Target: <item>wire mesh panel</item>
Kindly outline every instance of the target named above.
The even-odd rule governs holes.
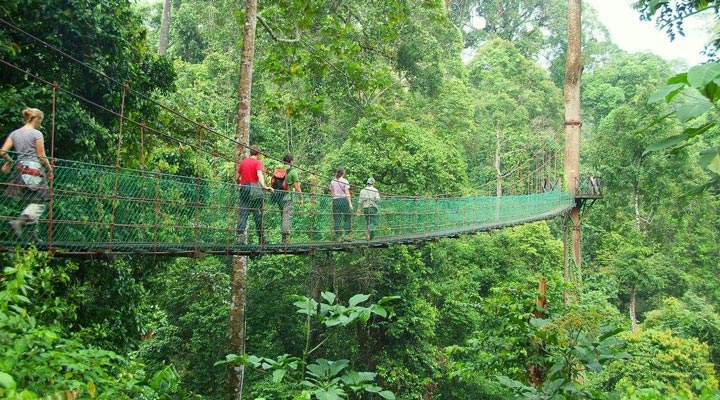
[[[18,236],[9,222],[18,219],[23,208],[34,199],[4,197],[0,210],[0,247],[6,251],[31,244],[60,253],[132,252],[147,253],[195,253],[200,252],[232,254],[266,252],[292,253],[414,242],[492,229],[552,217],[568,210],[575,203],[572,194],[556,190],[545,193],[497,197],[481,196],[455,198],[451,197],[416,197],[386,196],[379,202],[372,232],[368,230],[369,217],[355,209],[350,214],[333,209],[333,199],[328,195],[303,193],[303,202],[296,193],[270,192],[259,188],[240,188],[231,182],[58,160],[50,184],[50,199],[42,202],[47,207],[36,224],[29,226]],[[8,174],[1,174],[0,191],[13,185]]]

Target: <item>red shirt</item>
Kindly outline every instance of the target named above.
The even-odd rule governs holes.
[[[248,157],[241,162],[238,167],[238,172],[240,176],[240,185],[247,184],[258,183],[259,181],[257,171],[263,171],[263,166],[262,162],[257,159],[252,157]]]

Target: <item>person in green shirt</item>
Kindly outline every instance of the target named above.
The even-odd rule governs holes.
[[[293,167],[293,156],[287,153],[283,158],[283,162],[287,165],[285,178],[287,187],[288,188],[283,197],[282,202],[282,214],[281,231],[283,244],[289,244],[290,233],[294,208],[294,197],[297,196],[301,207],[303,204],[303,200],[299,176],[297,169]]]

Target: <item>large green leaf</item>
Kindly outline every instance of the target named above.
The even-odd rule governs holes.
[[[677,109],[676,114],[678,118],[681,122],[687,122],[702,115],[706,112],[712,108],[712,103],[704,98],[697,101],[681,106]]]
[[[369,295],[361,294],[356,294],[349,299],[349,306],[353,307],[369,299],[370,297]]]
[[[653,143],[646,148],[642,156],[644,156],[652,152],[663,150],[672,147],[676,146],[689,138],[689,135],[685,134],[678,134]]]
[[[719,146],[714,148],[710,148],[703,150],[700,154],[700,159],[699,161],[702,167],[706,168],[711,171],[717,174],[720,174],[720,150]]]
[[[15,390],[16,388],[16,383],[11,375],[8,374],[4,372],[0,372],[0,386],[10,390]]]
[[[667,102],[671,101],[674,96],[681,91],[681,90],[685,85],[682,83],[676,83],[674,84],[665,86],[659,89],[650,96],[648,100],[649,104],[655,103],[663,100]]]
[[[693,87],[701,91],[705,88],[706,85],[716,79],[720,74],[720,63],[708,63],[691,68],[688,73],[688,83]]]

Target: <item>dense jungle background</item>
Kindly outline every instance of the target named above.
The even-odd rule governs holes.
[[[573,271],[578,278],[568,283],[563,277],[563,219],[417,245],[298,256],[265,256],[249,259],[246,316],[246,355],[233,355],[228,342],[232,263],[229,257],[168,258],[137,255],[98,259],[54,258],[35,251],[0,254],[0,397],[13,399],[58,398],[227,399],[228,368],[244,365],[243,399],[467,399],[548,398],[719,399],[720,355],[720,224],[718,186],[720,136],[716,124],[720,67],[714,62],[717,43],[707,44],[708,65],[695,67],[649,54],[628,54],[614,45],[591,7],[583,7],[582,173],[603,178],[605,197],[583,212],[582,269]],[[495,193],[497,182],[529,164],[551,161],[562,167],[567,3],[561,0],[273,0],[260,2],[252,92],[251,142],[278,158],[292,152],[296,164],[325,178],[343,164],[352,183],[374,176],[381,191],[407,195]],[[198,122],[234,138],[237,123],[238,87],[245,3],[236,1],[8,0],[0,8],[0,129],[4,135],[22,125],[20,109],[30,106],[51,112],[51,87],[30,78],[35,75],[112,110],[120,108],[121,89],[54,52],[49,45]],[[62,93],[63,112],[56,115],[55,157],[115,165],[118,118]],[[177,142],[160,136],[147,139],[145,164],[161,171],[194,177],[200,165],[231,182],[235,163],[186,157]],[[638,18],[655,20],[677,34],[685,17],[706,10],[709,29],[717,29],[717,1],[638,1]],[[135,120],[152,121],[176,139],[193,135],[191,128],[150,101],[125,103],[125,112]],[[125,166],[139,165],[140,138],[126,134],[121,158]],[[218,137],[217,148],[232,156],[236,145]],[[547,305],[538,307],[540,282],[547,283]],[[302,173],[303,190],[310,190],[312,176]]]

